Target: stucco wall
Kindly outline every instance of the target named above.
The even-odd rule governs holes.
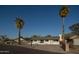
[[[75,45],[79,45],[79,38],[75,39],[73,41],[74,46]]]
[[[32,41],[32,44],[38,44],[42,45],[47,44],[52,44],[59,45],[59,42],[57,41],[50,40],[46,41],[45,42],[45,39],[43,43],[40,43],[40,40],[36,40],[38,41]]]

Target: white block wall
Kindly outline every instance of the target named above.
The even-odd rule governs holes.
[[[40,40],[36,40],[38,41],[32,41],[32,44],[41,44],[39,45],[50,44],[59,45],[59,42],[57,41],[52,41],[54,40],[45,41],[45,39],[43,43],[40,43]]]
[[[75,39],[73,39],[73,44],[75,45],[79,45],[79,38]]]

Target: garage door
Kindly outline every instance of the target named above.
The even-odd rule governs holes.
[[[79,37],[78,39],[74,39],[73,43],[74,41],[74,45],[79,45]]]

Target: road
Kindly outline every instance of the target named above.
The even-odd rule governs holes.
[[[66,54],[68,53],[64,51],[63,50],[60,46],[54,45],[32,45],[34,46],[26,45],[20,45],[16,46],[4,45],[5,46],[0,46],[0,54]],[[71,51],[73,52],[67,52],[72,54],[75,52],[76,53],[75,51]],[[79,53],[78,50],[77,53],[78,53]]]

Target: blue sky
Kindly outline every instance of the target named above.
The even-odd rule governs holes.
[[[7,35],[7,36],[12,38],[17,37],[18,37],[18,31],[15,24],[15,20],[17,16],[22,16],[25,23],[24,27],[23,27],[21,35],[25,37],[34,35],[38,35],[43,36],[50,35],[55,36],[60,34],[61,32],[61,18],[58,14],[60,9],[61,9],[62,6],[54,5],[44,5],[46,6],[42,5],[44,6],[40,5],[36,6],[32,5],[28,6],[28,5],[23,6],[25,5],[19,6],[21,5],[17,6],[19,5],[15,6],[17,5],[13,6],[1,6],[0,4],[0,35]],[[68,6],[70,10],[69,9],[69,14],[65,19],[65,33],[66,33],[70,32],[69,27],[71,25],[75,23],[78,23],[79,21],[79,6],[74,5],[76,6],[71,5],[73,6]]]

